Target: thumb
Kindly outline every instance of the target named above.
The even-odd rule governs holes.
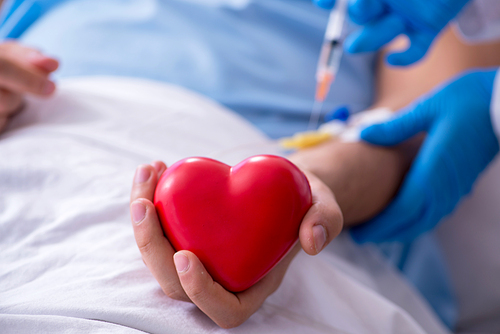
[[[403,19],[395,14],[381,16],[383,17],[367,24],[362,28],[349,34],[345,41],[344,46],[347,52],[352,53],[373,52],[377,51],[385,45],[391,42],[392,40],[405,31],[405,24]]]
[[[221,305],[212,305],[218,301],[232,297],[227,297],[228,292],[219,284],[214,281],[205,268],[197,256],[193,253],[189,251],[184,250],[175,253],[173,258],[180,282],[187,295],[200,309],[206,313],[210,313],[214,307],[216,309]]]
[[[421,32],[412,32],[407,34],[410,41],[410,45],[407,50],[397,53],[391,53],[387,58],[388,63],[394,66],[407,66],[412,64],[418,61],[424,57],[432,43],[436,35],[431,35],[427,33]]]
[[[174,254],[174,261],[180,282],[187,295],[194,304],[203,312],[221,327],[226,328],[234,327],[240,324],[248,318],[254,311],[249,313],[239,314],[238,310],[244,307],[241,299],[234,294],[227,291],[218,283],[214,281],[196,255],[189,251],[184,250]],[[263,301],[258,304],[260,306]]]
[[[336,237],[340,234],[343,226],[343,216],[339,206],[331,190],[325,185],[321,183],[311,175],[309,173],[308,178],[310,182],[313,193],[313,204],[304,217],[300,226],[299,237],[301,245],[305,252],[310,255],[315,255],[319,253]]]
[[[222,292],[222,286],[216,284],[206,270],[203,265],[195,254],[189,251],[180,251],[175,253],[173,257],[175,266],[178,274],[181,285],[188,296],[193,302],[199,306],[209,302],[211,300],[211,296],[216,295]]]
[[[384,123],[372,125],[362,130],[360,137],[363,140],[374,145],[391,146],[398,144],[412,137],[420,132],[425,131],[429,128],[432,120],[431,114],[428,111],[426,100],[425,102],[419,104],[412,110],[399,113],[395,118]]]

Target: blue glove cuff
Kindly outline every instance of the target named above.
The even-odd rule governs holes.
[[[481,77],[480,81],[486,93],[489,100],[491,101],[495,79],[498,72],[496,68],[495,70],[491,70],[483,72],[479,72],[483,74]]]

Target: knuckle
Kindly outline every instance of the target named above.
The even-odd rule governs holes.
[[[137,243],[137,245],[141,254],[142,254],[144,261],[147,262],[147,258],[153,253],[154,245],[153,241],[151,239],[145,240],[140,239],[142,238],[138,238]]]
[[[205,289],[200,284],[196,284],[193,286],[189,287],[188,292],[187,292],[190,298],[193,300],[199,301],[204,299],[205,297]]]
[[[341,211],[339,210],[333,210],[330,214],[330,218],[326,225],[327,241],[331,241],[331,240],[339,235],[342,229],[343,225],[343,215]]]
[[[187,301],[188,299],[184,291],[177,287],[169,286],[163,289],[163,290],[166,295],[171,299],[181,301]]]
[[[343,214],[341,210],[339,209],[337,210],[333,210],[332,219],[333,222],[336,223],[340,223],[342,226],[344,219]]]

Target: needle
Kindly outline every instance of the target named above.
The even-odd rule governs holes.
[[[317,83],[315,99],[310,118],[308,129],[313,131],[317,128],[322,110],[323,104],[329,92],[331,86],[335,79],[340,66],[343,51],[342,40],[342,33],[347,12],[347,0],[338,0],[330,15],[318,63],[316,74],[316,79]]]

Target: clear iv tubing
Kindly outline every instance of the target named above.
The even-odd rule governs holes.
[[[322,109],[323,103],[326,98],[338,72],[343,52],[342,38],[342,34],[347,13],[347,6],[348,0],[337,0],[336,4],[330,15],[318,63],[316,74],[316,80],[317,84],[314,105],[311,113],[308,130],[314,130],[317,128]]]

